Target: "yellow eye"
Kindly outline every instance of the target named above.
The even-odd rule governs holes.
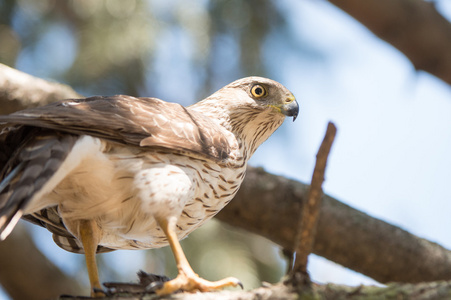
[[[256,98],[260,98],[264,96],[266,96],[267,92],[265,88],[261,85],[257,84],[251,88],[251,92],[254,97]]]

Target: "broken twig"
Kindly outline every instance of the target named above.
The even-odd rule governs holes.
[[[312,251],[319,215],[321,200],[322,194],[323,196],[322,185],[324,178],[325,170],[329,153],[336,134],[336,126],[331,122],[329,122],[325,136],[316,156],[317,158],[308,195],[307,202],[303,204],[303,209],[298,232],[296,239],[296,258],[291,274],[300,273],[307,275],[307,266],[308,256]]]

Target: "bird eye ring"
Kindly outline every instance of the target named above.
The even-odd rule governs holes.
[[[267,92],[265,88],[261,85],[257,84],[251,88],[251,92],[254,97],[256,98],[260,98],[264,96],[266,96]]]

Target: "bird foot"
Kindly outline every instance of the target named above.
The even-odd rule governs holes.
[[[242,283],[238,279],[231,277],[226,278],[218,281],[212,282],[199,277],[197,274],[195,274],[188,276],[182,273],[178,273],[180,274],[174,279],[166,282],[157,286],[156,287],[155,293],[159,295],[168,295],[180,290],[188,292],[195,292],[197,291],[206,292],[219,289],[226,287],[233,287],[240,286],[242,289],[243,287]]]

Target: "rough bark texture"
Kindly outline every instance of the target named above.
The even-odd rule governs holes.
[[[391,44],[403,53],[413,64],[416,69],[426,71],[448,83],[451,84],[451,24],[434,8],[433,3],[419,0],[328,0],[332,3],[346,12],[360,22],[380,38]]]
[[[35,247],[34,243],[25,228],[19,224],[9,238],[0,243],[0,283],[9,295],[14,299],[35,299],[37,300],[54,299],[60,295],[69,293],[76,294],[81,292],[82,290],[77,283],[66,275]]]
[[[320,216],[313,252],[339,264],[368,276],[380,282],[414,282],[445,280],[451,280],[451,252],[439,245],[420,238],[404,230],[380,220],[371,217],[344,204],[329,196],[325,195],[322,200]],[[234,226],[240,227],[263,236],[289,250],[294,250],[297,220],[301,214],[302,202],[306,201],[309,186],[299,182],[267,173],[263,169],[249,167],[243,185],[235,198],[216,216],[221,220]]]

